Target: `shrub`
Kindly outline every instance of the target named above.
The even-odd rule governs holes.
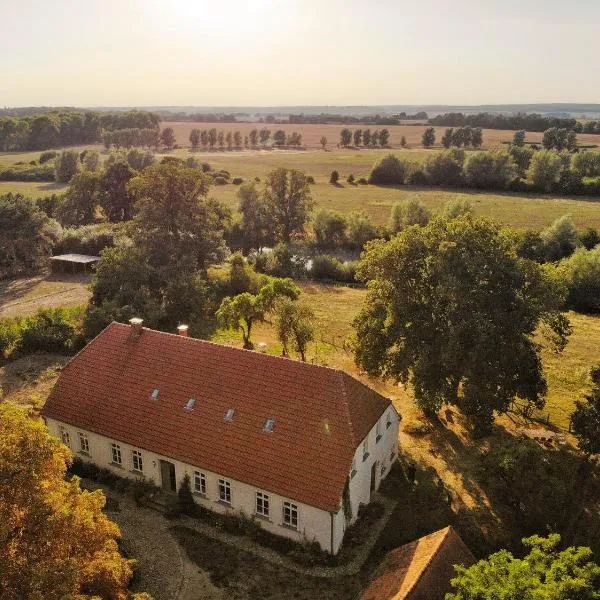
[[[406,165],[397,157],[391,154],[390,154],[377,162],[373,168],[369,177],[369,183],[384,185],[400,185],[404,184],[406,169]]]
[[[558,152],[551,150],[540,150],[533,155],[527,172],[527,176],[534,186],[543,191],[549,192],[559,183],[563,169],[563,164],[560,156]]]
[[[464,158],[464,153],[454,150],[447,150],[428,157],[423,170],[425,178],[430,185],[449,186],[459,186],[462,182],[462,165]]]
[[[333,184],[337,184],[339,180],[339,173],[337,170],[333,170],[330,175],[330,183]]]
[[[57,157],[59,152],[55,151],[45,151],[40,154],[39,161],[40,164],[43,164]]]
[[[568,287],[567,305],[575,310],[583,312],[591,312],[596,313],[600,312],[600,246],[590,250],[579,247],[571,256],[560,263],[560,270],[564,277]]]
[[[572,218],[570,215],[565,215],[557,219],[540,233],[545,258],[550,261],[555,261],[571,255],[579,244],[579,236]]]
[[[310,184],[315,184],[315,180],[313,176],[312,175],[308,175],[306,178],[307,183]]]
[[[347,178],[347,183],[348,183],[352,185],[355,183],[355,176],[352,174],[350,174]]]
[[[217,185],[226,185],[227,183],[227,181],[225,177],[220,176],[216,176],[214,179],[214,184]]]
[[[488,189],[505,189],[509,187],[517,176],[517,168],[512,158],[508,152],[500,150],[489,150],[491,151],[473,153],[468,156],[465,162],[464,169],[464,173],[467,184],[472,187]]]
[[[348,215],[346,232],[347,242],[353,247],[359,250],[363,248],[364,244],[369,241],[380,237],[380,233],[372,221],[371,217],[366,213],[361,211],[353,211]]]
[[[390,218],[389,229],[392,234],[396,234],[411,225],[415,225],[424,226],[428,224],[431,217],[430,211],[417,200],[409,200],[411,201],[397,202],[392,206]]]
[[[240,185],[243,183],[243,179],[240,177],[236,177],[232,179],[232,183],[235,185]]]
[[[122,235],[123,228],[118,225],[106,224],[96,224],[73,228],[64,228],[54,248],[54,255],[70,253],[93,255],[99,255],[103,249],[114,246],[118,237]]]
[[[355,276],[356,268],[356,263],[348,263],[344,264],[336,258],[328,255],[318,255],[313,258],[310,274],[313,279],[322,280],[329,280],[347,283],[352,283],[356,282]]]
[[[27,353],[39,351],[68,353],[73,348],[76,332],[68,311],[62,308],[55,309],[42,309],[33,316],[25,319],[18,348]]]
[[[345,218],[342,214],[326,209],[322,209],[316,214],[313,226],[317,245],[325,247],[333,247],[342,245],[345,241],[345,234],[347,225]]]
[[[357,180],[357,182],[358,184],[363,185],[367,185],[368,183],[367,179],[364,177],[362,177]]]
[[[18,344],[21,337],[21,324],[22,320],[17,318],[6,318],[0,320],[0,357],[4,356],[7,354]]]
[[[206,162],[204,162],[201,164],[201,168],[204,173],[207,173],[211,171],[212,170],[210,164]]]
[[[0,169],[0,181],[18,181],[41,182],[51,182],[55,180],[55,172],[52,164],[35,165],[25,164],[13,165],[6,167]]]
[[[78,171],[80,167],[79,153],[75,150],[64,150],[55,160],[55,177],[57,182],[68,183]]]

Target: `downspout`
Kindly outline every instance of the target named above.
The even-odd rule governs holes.
[[[330,548],[331,546],[330,552],[333,556],[334,552],[333,553],[334,540],[334,513],[330,511],[330,520],[331,524],[330,529]]]

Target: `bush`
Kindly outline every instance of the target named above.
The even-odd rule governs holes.
[[[243,179],[240,177],[235,177],[234,179],[233,177],[232,183],[235,185],[240,185],[243,183]]]
[[[528,178],[536,188],[546,192],[550,192],[559,183],[563,169],[563,164],[559,153],[552,150],[540,150],[533,155],[527,173]]]
[[[397,202],[392,206],[389,225],[389,230],[393,235],[412,225],[426,226],[429,222],[431,215],[428,209],[417,200],[409,200],[411,201]]]
[[[517,177],[517,168],[512,158],[508,152],[500,150],[492,150],[485,152],[478,152],[470,154],[465,161],[464,170],[464,174],[467,184],[472,187],[487,189],[505,189],[509,187]]]
[[[350,174],[347,178],[347,183],[351,184],[352,186],[355,182],[355,178],[353,174]]]
[[[68,183],[78,171],[80,167],[79,153],[75,150],[64,150],[55,160],[55,177],[57,182]]]
[[[315,180],[313,176],[312,175],[308,175],[306,178],[307,183],[310,184],[315,184]]]
[[[322,209],[316,214],[313,226],[317,245],[324,247],[332,247],[344,245],[345,240],[345,235],[347,224],[344,216],[339,213],[326,209]]]
[[[0,358],[10,353],[14,347],[18,344],[21,337],[22,325],[22,319],[16,318],[6,318],[0,320]]]
[[[567,305],[577,311],[595,313],[600,312],[600,246],[590,250],[579,247],[571,256],[560,263],[560,270],[564,277],[568,287]]]
[[[355,275],[356,269],[356,263],[348,263],[344,264],[336,258],[326,255],[318,255],[313,258],[310,274],[313,279],[320,280],[326,280],[337,281],[347,283],[356,283]]]
[[[462,166],[464,159],[464,153],[456,150],[447,150],[428,157],[423,170],[425,178],[430,185],[443,186],[459,186],[463,183],[462,170]]]
[[[357,180],[357,182],[358,184],[363,185],[367,185],[368,183],[367,179],[364,177],[362,177]]]
[[[46,152],[42,152],[39,158],[39,164],[43,164],[57,157],[58,156],[58,152],[54,151],[44,151]]]
[[[66,228],[62,230],[62,233],[54,248],[54,255],[71,253],[93,255],[99,255],[102,250],[115,245],[117,237],[122,234],[123,228],[118,225],[108,224],[96,224],[73,228]]]
[[[217,185],[226,185],[227,183],[227,179],[221,176],[216,176],[214,179],[214,184]]]
[[[406,169],[406,165],[397,157],[391,154],[377,162],[373,168],[369,177],[369,183],[381,185],[400,185],[404,184]]]
[[[35,315],[24,320],[18,348],[25,353],[30,353],[38,351],[68,353],[73,349],[76,335],[76,330],[72,318],[73,311],[61,308],[55,309],[41,309]]]
[[[335,185],[336,184],[338,183],[339,179],[339,173],[337,170],[333,170],[330,175],[330,183]]]
[[[55,175],[54,168],[52,164],[35,165],[23,164],[5,167],[0,169],[0,181],[15,181],[38,182],[51,182],[55,180]]]

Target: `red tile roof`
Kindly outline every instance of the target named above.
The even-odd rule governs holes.
[[[181,461],[327,511],[337,511],[355,449],[391,403],[384,397],[341,371],[144,328],[139,336],[133,335],[131,326],[113,322],[77,355],[63,370],[43,410],[45,416]],[[267,418],[275,419],[274,432],[266,434],[263,430]],[[195,408],[190,411],[183,409],[190,397],[196,399]],[[236,409],[232,422],[224,421],[228,408]],[[158,401],[151,398],[153,389],[160,389]]]
[[[377,571],[374,579],[362,595],[360,600],[443,600],[450,587],[450,581],[455,575],[453,565],[457,564],[472,565],[475,561],[473,555],[453,528],[449,526],[391,551],[385,558]]]

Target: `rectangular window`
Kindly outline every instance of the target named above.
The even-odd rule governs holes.
[[[368,437],[364,440],[363,445],[363,461],[364,461],[368,458],[369,454],[368,441]]]
[[[206,495],[206,481],[205,474],[195,470],[194,475],[194,492],[199,494]]]
[[[256,492],[256,513],[263,516],[268,517],[269,515],[269,496],[261,492]]]
[[[219,478],[219,498],[221,502],[231,503],[231,491],[230,482]]]
[[[61,442],[65,445],[69,447],[70,447],[70,437],[68,432],[62,427],[60,429],[60,434]]]
[[[379,420],[376,424],[376,443],[378,443],[382,437],[381,430],[381,424]]]
[[[112,442],[111,446],[112,462],[115,464],[121,465],[122,463],[122,458],[120,445]]]
[[[284,524],[297,529],[298,523],[298,506],[290,502],[283,502],[283,520]]]
[[[80,451],[84,453],[89,454],[89,442],[86,434],[82,432],[79,432],[80,450]]]
[[[143,472],[143,461],[141,452],[133,449],[132,454],[132,464],[133,470],[141,472]]]

